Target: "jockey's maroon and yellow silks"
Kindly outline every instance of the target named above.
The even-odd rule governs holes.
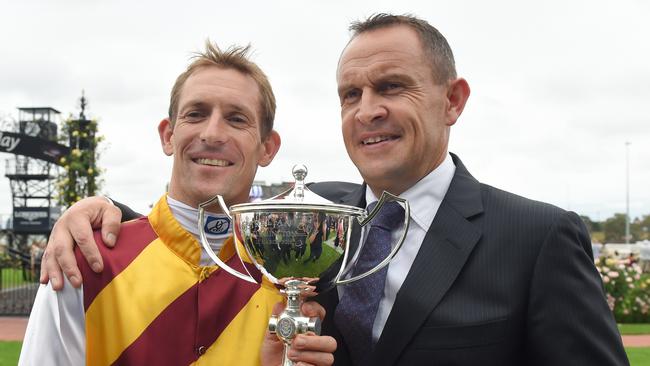
[[[282,299],[276,290],[267,282],[260,286],[238,279],[215,266],[211,267],[199,267],[201,250],[195,238],[183,229],[173,217],[164,196],[148,216],[122,225],[117,245],[112,249],[99,245],[104,262],[104,271],[99,274],[92,272],[77,250],[77,260],[82,266],[84,281],[84,304],[86,315],[86,365],[255,365],[259,363],[259,351],[273,305]],[[233,240],[228,239],[219,256],[235,269],[244,270],[234,253]],[[96,232],[95,239],[100,242],[101,236]]]

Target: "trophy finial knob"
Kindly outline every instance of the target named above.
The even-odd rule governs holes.
[[[295,164],[292,170],[292,173],[296,181],[304,181],[307,175],[308,171],[307,167],[305,165],[301,164]]]
[[[292,173],[295,179],[294,190],[294,198],[299,201],[302,202],[304,198],[305,185],[304,181],[307,175],[307,167],[302,164],[295,164],[292,170]]]

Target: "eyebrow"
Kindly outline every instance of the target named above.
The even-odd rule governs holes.
[[[398,73],[395,72],[391,73],[385,74],[375,78],[371,77],[371,81],[373,85],[388,81],[398,81],[403,82],[409,84],[414,84],[415,82],[414,78],[408,74],[402,73]]]
[[[388,73],[377,76],[373,75],[374,73],[370,73],[370,81],[373,86],[377,86],[377,85],[387,81],[399,81],[408,84],[414,84],[415,82],[414,78],[407,74],[398,72],[390,72]],[[349,82],[345,82],[339,86],[337,91],[339,96],[341,96],[343,92],[354,88],[354,83]]]
[[[248,116],[254,116],[254,111],[239,104],[227,102],[225,102],[220,105],[225,109],[232,110],[239,113],[242,113]],[[210,104],[200,100],[193,100],[195,101],[190,100],[181,108],[179,108],[179,113],[184,111],[190,108],[211,108]]]

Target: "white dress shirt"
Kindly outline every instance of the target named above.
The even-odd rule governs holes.
[[[410,203],[410,216],[409,227],[406,238],[400,250],[389,264],[384,291],[373,326],[372,336],[375,342],[379,339],[391,311],[397,295],[418,253],[427,232],[432,223],[452,180],[456,168],[450,155],[448,153],[445,160],[435,169],[406,191],[398,196],[405,199]],[[366,201],[368,205],[379,200],[370,189],[366,189]],[[395,246],[401,235],[401,230],[397,230],[392,233],[392,242]],[[345,290],[345,286],[341,286],[338,292],[340,297]]]

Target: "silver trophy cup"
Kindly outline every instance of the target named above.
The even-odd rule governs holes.
[[[303,164],[293,167],[294,188],[265,201],[234,205],[228,208],[221,196],[217,195],[199,206],[199,230],[203,247],[214,262],[227,272],[239,278],[253,283],[257,282],[248,271],[243,258],[249,258],[258,270],[279,288],[287,299],[287,306],[280,315],[270,317],[269,330],[275,333],[285,344],[283,366],[294,365],[287,355],[291,341],[297,334],[309,332],[320,334],[320,319],[305,317],[300,310],[302,299],[315,294],[315,290],[324,291],[335,286],[353,282],[375,273],[387,265],[401,247],[408,229],[410,208],[406,200],[385,192],[372,212],[367,213],[365,209],[347,205],[335,204],[310,191],[304,182],[308,169]],[[401,236],[387,257],[375,267],[364,273],[351,275],[360,250],[361,244],[351,254],[349,248],[352,226],[358,223],[363,231],[366,226],[388,201],[398,201],[405,208],[405,217]],[[232,219],[235,238],[242,244],[245,253],[236,245],[237,253],[247,274],[240,272],[226,265],[211,249],[204,232],[205,210],[217,201],[224,212]]]

